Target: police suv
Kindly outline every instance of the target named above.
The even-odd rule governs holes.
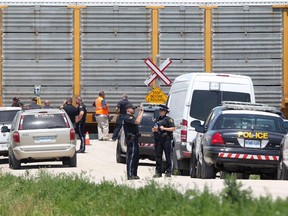
[[[215,107],[210,113],[203,125],[197,120],[191,122],[191,126],[198,132],[195,139],[191,154],[190,167],[190,177],[196,177],[205,179],[210,178],[215,178],[217,172],[221,171],[221,178],[226,175],[235,174],[239,178],[247,179],[252,174],[260,175],[261,179],[277,179],[277,167],[279,158],[280,146],[281,141],[287,131],[284,127],[284,121],[282,117],[282,113],[274,108],[263,104],[254,104],[242,102],[238,102],[224,101],[221,106]]]

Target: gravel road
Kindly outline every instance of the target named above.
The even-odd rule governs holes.
[[[31,174],[35,174],[40,170],[46,170],[47,172],[56,174],[61,173],[81,173],[88,177],[93,181],[97,183],[107,180],[131,186],[136,188],[141,187],[150,182],[152,179],[160,185],[171,185],[180,192],[184,192],[188,189],[196,189],[202,191],[206,185],[212,192],[219,193],[223,188],[223,180],[219,179],[211,179],[207,180],[197,179],[192,179],[187,176],[172,176],[171,178],[161,177],[163,178],[153,179],[152,177],[155,167],[155,162],[147,160],[140,160],[138,171],[138,175],[142,179],[138,180],[128,181],[126,177],[126,168],[125,164],[120,164],[116,163],[115,155],[116,147],[116,142],[91,140],[91,145],[86,145],[86,153],[77,155],[78,164],[76,168],[63,167],[61,162],[49,162],[22,164],[22,169],[18,170],[9,170],[7,158],[0,158],[0,166],[2,172],[9,172],[15,175],[24,175],[27,171]],[[242,188],[245,189],[251,190],[254,197],[264,196],[268,196],[274,199],[278,198],[288,199],[288,181],[260,180],[238,180],[242,182]]]

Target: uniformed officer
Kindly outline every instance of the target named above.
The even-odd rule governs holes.
[[[127,168],[127,176],[128,180],[134,180],[139,179],[138,175],[137,174],[139,159],[139,143],[138,145],[139,130],[138,126],[140,123],[142,119],[144,110],[141,106],[137,117],[133,116],[136,108],[130,103],[126,105],[126,113],[123,117],[123,123],[125,135],[125,141],[127,145],[127,158],[126,162]]]
[[[77,133],[81,142],[80,147],[80,149],[76,152],[79,153],[84,153],[85,151],[85,133],[84,129],[86,121],[86,115],[87,111],[86,106],[82,101],[82,99],[79,95],[75,100],[77,105],[78,105],[77,110],[78,110],[78,114],[75,119]]]
[[[122,123],[123,117],[126,113],[126,105],[130,103],[128,99],[128,98],[127,94],[123,94],[122,97],[122,98],[117,104],[115,111],[119,114],[116,121],[116,126],[113,133],[112,138],[113,141],[117,140],[118,136],[119,133],[122,126]]]
[[[165,154],[166,159],[165,176],[167,177],[171,177],[172,171],[172,154],[173,148],[172,146],[173,132],[176,128],[174,122],[174,121],[171,117],[167,116],[168,111],[169,113],[169,109],[168,107],[164,105],[160,105],[159,112],[159,117],[156,119],[154,127],[152,128],[152,132],[154,132],[155,147],[156,161],[156,173],[152,176],[155,178],[162,177],[162,161],[163,149]]]
[[[59,107],[65,110],[65,111],[68,115],[73,125],[73,126],[77,132],[76,127],[75,119],[78,114],[78,112],[77,108],[73,106],[72,101],[73,103],[73,99],[70,97],[68,97],[67,100],[64,101],[62,106]]]

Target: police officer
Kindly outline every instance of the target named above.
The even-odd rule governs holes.
[[[162,177],[162,161],[163,149],[165,154],[166,159],[165,176],[167,177],[171,177],[172,171],[172,154],[173,146],[172,148],[173,130],[174,132],[176,128],[174,122],[174,121],[171,117],[167,116],[168,111],[169,113],[169,109],[168,107],[164,105],[160,105],[159,112],[159,117],[156,119],[154,127],[152,128],[152,132],[154,132],[155,147],[156,161],[156,173],[152,176],[155,178]]]
[[[60,108],[65,110],[65,111],[68,115],[73,125],[73,126],[77,132],[76,127],[75,119],[78,114],[78,110],[77,108],[73,106],[72,101],[73,103],[73,99],[70,97],[68,97],[67,100],[64,101],[62,106],[60,106]]]
[[[141,106],[137,117],[134,116],[135,111],[136,107],[135,107],[130,103],[126,105],[126,113],[123,117],[123,123],[125,135],[125,141],[127,145],[127,158],[126,162],[127,168],[127,176],[128,180],[136,180],[140,178],[137,175],[138,166],[139,160],[139,143],[138,145],[139,130],[138,126],[140,123],[142,119],[144,110]]]
[[[79,153],[84,153],[85,151],[85,134],[84,129],[86,121],[86,115],[87,111],[86,106],[82,101],[82,99],[79,95],[75,100],[77,105],[78,105],[77,110],[78,110],[78,114],[75,119],[77,133],[79,137],[81,142],[80,147],[80,149],[76,152]]]
[[[119,114],[116,121],[116,126],[113,133],[112,139],[113,141],[117,140],[119,132],[122,126],[122,123],[123,117],[126,113],[126,105],[130,103],[128,99],[128,98],[127,94],[123,94],[122,97],[121,101],[118,102],[115,110],[117,114],[118,113]]]

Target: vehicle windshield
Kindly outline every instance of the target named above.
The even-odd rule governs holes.
[[[215,125],[213,129],[219,130],[220,129],[238,129],[245,130],[245,129],[249,130],[266,131],[273,132],[286,133],[286,130],[282,127],[283,119],[270,116],[254,115],[244,114],[246,115],[240,114],[225,114],[221,116],[220,116]]]
[[[20,122],[20,126],[19,129],[21,130],[40,129],[47,129],[64,128],[68,128],[69,126],[68,122],[64,114],[48,114],[47,113],[43,114],[27,115],[22,116],[22,118]]]
[[[198,119],[204,121],[207,117],[212,109],[215,107],[220,105],[222,101],[232,101],[249,102],[251,101],[250,94],[248,93],[231,92],[215,91],[200,90],[196,90],[193,92],[191,104],[190,115],[193,118]]]
[[[16,114],[19,110],[8,110],[6,111],[1,111],[0,114],[0,122],[3,123],[11,123],[13,120]]]

